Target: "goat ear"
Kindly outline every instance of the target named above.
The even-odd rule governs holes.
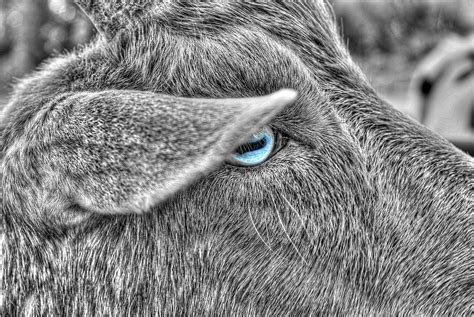
[[[109,91],[77,93],[63,99],[55,107],[69,110],[63,124],[58,127],[55,121],[45,122],[43,129],[52,131],[44,137],[48,143],[62,145],[43,154],[45,167],[53,161],[56,166],[43,182],[60,193],[61,199],[56,194],[51,196],[53,205],[62,200],[92,212],[113,214],[122,213],[142,213],[173,195],[220,166],[240,144],[245,143],[252,134],[267,123],[287,105],[295,101],[296,91],[285,89],[266,96],[234,99],[206,99],[184,98],[162,95],[150,92],[113,90]]]
[[[75,0],[75,2],[85,13],[91,20],[99,32],[108,39],[112,38],[122,29],[124,29],[136,22],[137,18],[141,16],[154,5],[154,1],[149,1],[137,0],[133,1],[115,0]]]

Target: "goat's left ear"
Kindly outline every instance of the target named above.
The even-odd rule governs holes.
[[[122,29],[124,29],[136,22],[137,19],[148,11],[151,7],[155,5],[154,1],[133,0],[129,1],[119,0],[75,0],[75,2],[85,13],[91,20],[99,32],[108,39],[112,38]]]

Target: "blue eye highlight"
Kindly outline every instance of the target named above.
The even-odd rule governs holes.
[[[258,165],[266,161],[271,154],[273,150],[275,142],[275,137],[273,131],[269,127],[265,126],[256,133],[253,136],[249,138],[248,142],[240,146],[232,155],[230,162],[235,165],[246,166],[253,166]]]

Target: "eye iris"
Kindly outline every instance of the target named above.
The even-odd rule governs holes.
[[[274,143],[274,136],[272,131],[267,126],[260,131],[256,134],[251,137],[248,143],[242,145],[237,149],[233,155],[233,160],[236,164],[246,166],[251,166],[260,164],[264,162],[270,155],[273,149]]]

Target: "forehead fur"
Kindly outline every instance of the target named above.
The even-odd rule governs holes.
[[[251,87],[261,86],[262,81],[272,82],[278,76],[279,85],[294,86],[287,83],[290,78],[307,76],[304,67],[312,73],[318,72],[319,82],[328,84],[338,70],[360,78],[360,74],[353,67],[345,49],[340,43],[330,11],[326,3],[322,1],[289,2],[285,1],[245,2],[240,1],[208,2],[165,2],[157,1],[129,20],[126,15],[117,13],[115,17],[122,20],[118,23],[123,27],[108,41],[119,45],[113,52],[125,67],[132,68],[129,73],[141,73],[147,87],[157,87],[148,82],[152,80],[163,86],[177,87],[182,82],[190,78],[196,68],[205,67],[201,75],[213,75],[196,88],[205,87],[207,82],[228,80],[227,74],[238,66],[240,72],[249,77],[245,86],[230,90],[252,93],[267,93],[273,90],[260,91]],[[183,92],[158,89],[158,91],[185,96],[197,96],[203,94],[197,91]],[[220,59],[220,67],[209,69],[205,61]],[[132,2],[126,11],[131,12],[140,5]],[[184,67],[182,73],[173,73],[181,63]],[[226,96],[224,90],[221,95],[207,95],[215,97]],[[180,82],[168,83],[171,78]],[[281,72],[286,72],[289,76],[282,76]],[[273,84],[269,84],[273,89],[278,88]],[[287,68],[287,60],[292,66]],[[299,36],[295,42],[295,34]],[[156,74],[151,73],[156,68]]]
[[[125,3],[122,1],[85,0],[77,2],[109,39],[113,38],[117,33],[128,32],[132,29],[147,27],[148,28],[169,28],[177,30],[182,34],[198,37],[218,34],[223,31],[239,26],[250,27],[259,27],[282,38],[293,36],[297,33],[300,39],[309,38],[316,35],[318,39],[318,43],[327,46],[328,51],[340,57],[340,51],[344,51],[343,46],[336,40],[338,37],[333,19],[333,15],[329,5],[324,0],[304,1],[205,1],[130,1]]]

